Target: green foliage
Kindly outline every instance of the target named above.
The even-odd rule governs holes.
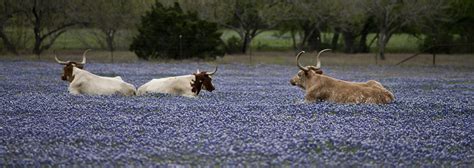
[[[451,53],[466,53],[473,52],[472,43],[474,43],[474,29],[471,28],[474,27],[474,11],[472,10],[474,7],[474,2],[470,0],[454,0],[448,2],[446,8],[443,8],[441,13],[445,15],[434,17],[437,19],[431,19],[429,23],[429,27],[424,29],[420,32],[426,36],[420,46],[420,51],[433,52],[440,53],[438,52]]]
[[[453,48],[454,47],[446,46],[436,46],[439,45],[444,45],[448,44],[453,43],[453,36],[449,34],[446,32],[440,32],[437,34],[431,34],[427,36],[423,40],[421,44],[419,46],[419,51],[431,53],[435,52],[438,53],[442,51],[442,52],[447,53],[451,53]]]
[[[177,3],[172,7],[167,8],[157,1],[150,11],[147,12],[141,19],[141,23],[138,27],[139,34],[134,38],[130,48],[130,50],[135,52],[139,58],[145,59],[154,58],[160,58],[183,59],[194,57],[201,58],[214,58],[219,55],[223,55],[223,43],[220,37],[222,33],[218,32],[217,24],[201,20],[197,17],[196,13],[185,13]]]
[[[226,53],[238,53],[240,50],[242,43],[241,39],[235,36],[231,36],[233,37],[228,38],[226,42],[225,49]]]

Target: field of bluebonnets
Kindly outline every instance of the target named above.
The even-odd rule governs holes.
[[[423,165],[472,166],[474,158],[473,140],[474,136],[474,69],[468,67],[432,66],[325,66],[325,74],[341,79],[355,81],[378,80],[395,94],[396,102],[386,105],[347,105],[324,102],[311,104],[303,103],[303,91],[289,84],[289,80],[297,71],[296,66],[227,64],[220,66],[218,73],[214,78],[215,92],[202,92],[199,98],[189,98],[166,95],[153,95],[134,97],[110,96],[73,96],[67,93],[67,83],[60,80],[62,66],[50,62],[2,61],[0,67],[0,165],[29,166],[36,165],[110,165],[255,165],[289,165],[298,164],[367,166],[372,165]],[[183,64],[157,64],[147,63],[109,64],[91,63],[86,65],[86,69],[93,73],[108,76],[120,75],[127,82],[140,86],[152,78],[189,74],[198,69],[212,69],[214,65],[201,63]]]

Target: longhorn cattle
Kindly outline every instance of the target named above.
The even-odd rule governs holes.
[[[318,53],[317,58],[317,66],[302,66],[299,61],[301,55],[306,52],[302,51],[296,55],[296,59],[297,65],[300,70],[290,81],[291,85],[297,86],[305,90],[305,99],[307,102],[324,101],[329,101],[339,103],[361,103],[382,104],[391,103],[394,99],[393,94],[382,86],[379,82],[372,80],[365,82],[352,82],[336,79],[326,75],[323,75],[323,72],[320,67],[319,55],[323,52],[329,50],[329,48]]]
[[[74,95],[84,94],[91,95],[105,95],[120,94],[129,96],[134,95],[136,90],[134,86],[130,84],[123,81],[120,76],[114,77],[104,77],[96,75],[84,70],[84,66],[86,63],[86,54],[90,49],[83,52],[83,58],[81,62],[65,61],[60,61],[55,54],[55,59],[58,64],[64,65],[63,72],[61,79],[69,82],[69,92]]]
[[[137,93],[139,95],[143,95],[149,93],[163,93],[182,96],[191,97],[196,97],[200,93],[201,89],[207,90],[207,91],[211,92],[215,89],[213,85],[211,76],[215,74],[217,70],[217,65],[213,72],[205,72],[207,71],[200,72],[198,69],[197,72],[190,75],[186,75],[173,77],[169,77],[157,79],[153,79],[138,88]]]

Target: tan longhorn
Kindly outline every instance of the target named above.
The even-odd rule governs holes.
[[[323,75],[320,62],[319,57],[322,52],[329,51],[329,49],[326,49],[319,52],[317,56],[317,66],[302,66],[299,61],[301,55],[306,52],[302,51],[296,55],[296,60],[297,66],[300,70],[290,81],[291,85],[297,86],[305,90],[305,99],[307,102],[328,101],[338,103],[361,103],[384,104],[392,102],[394,98],[393,94],[382,86],[380,83],[374,80],[370,80],[366,82],[352,82],[336,79],[326,75]]]

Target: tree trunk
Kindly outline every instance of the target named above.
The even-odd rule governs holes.
[[[358,47],[356,52],[368,53],[369,51],[369,46],[367,44],[367,38],[369,33],[370,33],[373,23],[373,20],[370,16],[365,22],[363,28],[360,33],[360,37]]]
[[[369,47],[367,45],[367,40],[368,32],[366,33],[367,32],[362,32],[362,33],[360,37],[359,43],[357,48],[357,52],[360,52],[365,53],[369,52]]]
[[[305,23],[300,23],[300,27],[301,26],[303,31],[302,34],[301,36],[300,34],[301,39],[301,43],[299,45],[299,49],[302,50],[309,49],[310,43],[309,45],[310,38],[312,38],[314,33],[317,31],[317,28],[315,24],[310,24],[312,23],[303,22]]]
[[[43,39],[39,37],[35,37],[35,41],[33,51],[34,54],[38,56],[39,59],[40,57],[40,55],[42,51],[41,46]]]
[[[32,12],[34,16],[33,25],[34,26],[33,28],[34,32],[35,40],[33,51],[34,54],[38,56],[38,59],[40,59],[41,49],[41,44],[43,40],[43,39],[41,36],[41,29],[42,17],[41,12],[37,11],[37,6],[38,4],[36,0],[32,3],[34,3],[34,5],[32,9]]]
[[[314,32],[310,34],[312,35],[308,37],[308,48],[309,46],[308,50],[310,51],[319,50],[321,47],[321,35],[320,31],[316,29],[316,30],[312,31]]]
[[[14,54],[15,55],[19,55],[17,50],[14,44],[10,42],[10,41],[7,36],[4,32],[3,29],[0,29],[0,38],[2,39],[3,43],[8,51]]]
[[[116,30],[111,29],[109,30],[104,31],[105,35],[106,33],[106,39],[107,47],[110,53],[111,57],[111,61],[113,64],[114,60],[114,55],[113,53],[115,50],[114,40],[115,36]],[[180,57],[182,56],[180,53]],[[180,49],[181,52],[181,47]],[[181,44],[179,45],[181,46]]]
[[[331,44],[331,49],[334,50],[332,51],[337,50],[339,37],[340,35],[340,31],[339,29],[335,29],[335,32],[334,32]]]
[[[388,37],[386,33],[384,31],[380,31],[378,37],[377,41],[378,49],[378,54],[381,60],[385,60],[385,55],[384,57],[385,49],[386,45],[388,41]]]
[[[45,50],[46,50],[50,48],[58,37],[68,29],[66,28],[68,28],[77,24],[79,24],[79,22],[64,23],[55,27],[49,27],[45,26],[43,22],[47,16],[48,15],[44,13],[52,12],[52,11],[44,9],[37,9],[39,5],[37,0],[34,0],[34,5],[31,11],[34,17],[34,19],[30,19],[33,25],[35,40],[33,51],[34,55],[35,53],[40,59],[40,55],[44,49]],[[45,44],[42,43],[47,39],[49,39],[49,43]],[[45,30],[47,31],[42,31]]]
[[[303,34],[300,45],[300,50],[304,50],[306,49],[309,36],[311,36],[311,31],[307,29],[303,28]]]
[[[49,36],[40,36],[40,35],[35,33],[35,43],[33,53],[37,55],[40,60],[40,54],[45,50],[47,50],[51,48],[51,47],[54,43],[57,38],[65,32],[65,30],[62,31],[60,31],[53,35],[54,34],[50,34]],[[45,41],[45,39],[48,37],[49,37],[49,41]]]
[[[111,63],[114,63],[114,51],[110,51],[111,59]]]
[[[247,31],[245,31],[244,36],[242,39],[244,40],[242,43],[242,47],[240,51],[244,54],[247,52],[248,44],[249,46],[250,33]]]
[[[296,50],[297,50],[296,38],[295,34],[296,34],[294,29],[292,29],[291,32],[292,41],[293,45],[293,49]]]
[[[243,38],[241,39],[243,39],[241,51],[244,55],[246,52],[251,46],[250,47],[251,42],[256,35],[257,33],[257,29],[252,29],[254,30],[246,30],[244,34],[243,33]]]
[[[345,31],[341,32],[343,33],[344,43],[344,52],[347,53],[355,53],[354,47],[355,37],[356,37],[353,32]]]

